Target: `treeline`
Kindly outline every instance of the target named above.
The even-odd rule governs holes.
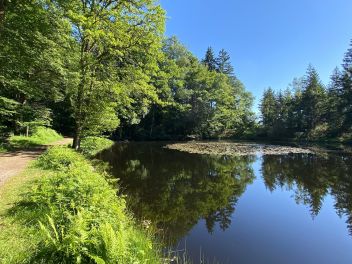
[[[200,61],[185,48],[176,38],[172,37],[164,41],[162,50],[163,54],[162,58],[159,62],[159,72],[155,80],[159,101],[153,104],[150,110],[139,123],[130,125],[126,122],[121,128],[119,136],[123,138],[140,139],[176,139],[199,138],[213,138],[237,136],[246,136],[253,133],[254,125],[254,115],[251,111],[252,97],[245,89],[243,85],[234,74],[229,55],[225,50],[221,50],[216,58],[211,47],[206,51],[205,58]]]
[[[3,2],[0,25],[0,134],[5,137],[12,133],[17,134],[29,132],[36,126],[50,126],[64,134],[74,135],[74,147],[79,148],[81,137],[103,134],[109,135],[115,131],[117,136],[127,136],[142,138],[169,138],[193,136],[200,137],[218,137],[223,135],[247,133],[247,127],[253,123],[253,116],[249,111],[252,99],[239,80],[235,77],[226,52],[222,51],[216,60],[210,49],[206,58],[202,63],[174,38],[164,40],[165,11],[153,0],[104,0],[98,1],[82,0],[56,0],[50,1],[40,0],[26,1],[14,0]]]
[[[0,105],[1,124],[3,133],[20,133],[26,127],[52,124],[54,128],[65,133],[72,133],[74,137],[73,147],[79,148],[81,137],[112,132],[120,123],[119,116],[136,116],[147,109],[158,96],[151,80],[158,70],[157,61],[159,57],[164,28],[165,12],[154,0],[138,0],[130,1],[104,0],[98,1],[82,0],[55,0],[51,1],[41,0],[25,1],[15,0],[5,2],[4,11],[4,18],[0,26],[0,59]]]
[[[262,120],[260,135],[271,138],[282,139],[318,140],[331,140],[348,141],[352,140],[352,132],[351,128],[352,124],[352,41],[351,46],[345,54],[342,65],[342,70],[336,68],[331,76],[331,82],[326,86],[322,83],[316,70],[311,66],[309,66],[305,76],[294,80],[292,84],[286,90],[277,92],[270,88],[264,91],[260,106]]]

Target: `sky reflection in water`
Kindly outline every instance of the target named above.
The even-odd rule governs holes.
[[[128,204],[138,218],[150,220],[165,232],[164,241],[183,250],[183,248],[197,264],[201,253],[206,260],[226,263],[352,263],[352,216],[352,157],[340,154],[324,155],[299,154],[280,156],[259,156],[225,157],[191,154],[162,148],[162,143],[131,143],[116,145],[102,154],[102,159],[110,162],[114,175],[120,179],[121,191],[129,195]]]

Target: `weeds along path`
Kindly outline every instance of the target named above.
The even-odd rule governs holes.
[[[26,168],[29,162],[33,160],[45,151],[47,147],[55,145],[66,145],[72,143],[72,138],[65,138],[58,141],[30,150],[21,150],[8,152],[4,153],[0,153],[0,187],[5,183],[7,179],[16,175],[22,171]]]

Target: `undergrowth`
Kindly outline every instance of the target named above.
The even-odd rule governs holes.
[[[54,130],[50,128],[44,127],[37,127],[30,136],[26,137],[27,136],[11,136],[9,139],[9,146],[12,148],[27,148],[40,145],[51,143],[58,140],[62,138],[63,137]]]
[[[89,157],[93,157],[103,150],[111,147],[114,143],[113,141],[105,138],[100,137],[96,137],[90,136],[92,137],[87,137],[82,139],[80,146],[80,150],[85,156]]]
[[[112,188],[102,174],[96,171],[82,155],[68,148],[62,147],[52,147],[36,161],[35,166],[44,175],[33,182],[30,191],[26,192],[15,206],[7,212],[13,218],[15,223],[21,223],[20,228],[24,234],[28,233],[28,242],[31,241],[26,253],[19,251],[16,257],[16,248],[12,249],[13,253],[0,253],[0,263],[92,263],[103,264],[114,263],[162,263],[163,261],[154,242],[152,233],[137,225],[126,209],[125,200],[116,194],[116,189]],[[5,245],[0,236],[0,249],[8,248],[12,245]],[[11,257],[14,261],[9,261]],[[26,238],[21,244],[25,243]]]

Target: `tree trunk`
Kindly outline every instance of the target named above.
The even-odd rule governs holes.
[[[6,0],[0,0],[0,25],[1,25],[5,18],[5,10]]]
[[[26,129],[26,137],[30,136],[29,135],[29,126],[27,124]]]
[[[155,108],[156,107],[152,106],[152,118],[150,130],[149,137],[152,138],[153,128],[155,120]]]
[[[72,148],[76,150],[78,150],[80,148],[81,134],[81,130],[78,126],[75,130],[73,142]]]

